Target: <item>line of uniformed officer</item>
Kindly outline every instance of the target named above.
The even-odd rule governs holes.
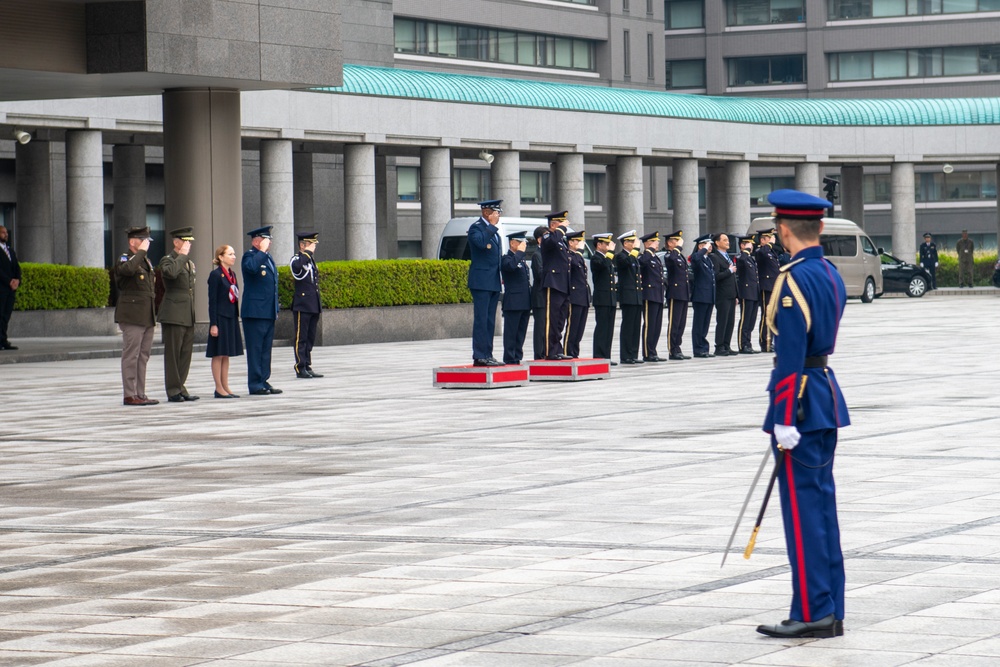
[[[523,358],[523,345],[531,313],[532,300],[529,271],[525,258],[525,250],[527,246],[526,232],[521,231],[507,235],[509,249],[501,258],[500,267],[504,291],[502,300],[503,328],[503,363],[511,365],[520,364]]]
[[[657,347],[662,327],[662,317],[666,293],[663,277],[663,266],[657,253],[660,239],[659,232],[655,231],[640,237],[645,249],[638,257],[642,287],[643,311],[642,336],[642,348],[643,360],[647,362],[656,362],[667,361],[657,355]]]
[[[595,324],[593,344],[593,354],[595,358],[611,359],[611,352],[618,299],[618,278],[614,250],[615,246],[612,234],[607,232],[593,235],[592,239],[595,249],[590,261],[592,278],[594,283],[593,300],[595,315]],[[612,360],[610,365],[617,365]]]
[[[739,332],[739,354],[753,354],[758,352],[752,348],[751,338],[757,319],[760,296],[758,277],[758,266],[756,260],[752,254],[753,248],[753,237],[741,237],[739,243],[740,251],[736,258],[737,295],[740,307]]]
[[[294,354],[295,361],[294,368],[297,378],[305,379],[320,378],[324,375],[311,370],[311,352],[314,346],[318,322],[322,308],[319,289],[319,272],[313,259],[318,240],[318,232],[302,232],[296,234],[298,241],[298,252],[290,258],[289,266],[294,285],[292,309],[295,325]]]
[[[560,211],[547,214],[548,229],[543,236],[539,250],[542,260],[543,273],[542,286],[545,291],[546,307],[545,333],[546,339],[545,359],[554,360],[568,359],[563,347],[563,332],[569,310],[570,274],[570,252],[566,239],[568,211]]]
[[[567,324],[563,344],[563,352],[565,356],[572,358],[580,358],[580,345],[587,321],[591,299],[587,268],[581,249],[584,244],[584,231],[569,232],[566,237],[569,248],[570,267]]]
[[[637,231],[631,230],[617,237],[623,247],[615,256],[615,264],[619,278],[619,287],[618,296],[622,314],[622,320],[620,330],[620,360],[622,364],[631,365],[645,363],[639,357],[639,349],[643,306],[641,269],[638,259],[640,252],[635,246],[638,240]]]
[[[668,344],[669,348],[668,359],[673,360],[682,360],[691,358],[682,353],[681,345],[687,320],[688,304],[691,297],[690,275],[688,261],[681,251],[683,244],[683,233],[679,230],[669,235],[666,240],[666,252],[664,259],[666,274],[666,294],[668,314]]]
[[[774,285],[780,270],[780,265],[778,253],[774,247],[775,229],[771,228],[760,232],[758,236],[759,240],[759,246],[754,252],[754,256],[758,270],[758,278],[760,293],[760,307],[762,313],[766,313],[769,305]],[[759,344],[762,352],[772,352],[771,335],[764,317],[761,316],[759,330]]]

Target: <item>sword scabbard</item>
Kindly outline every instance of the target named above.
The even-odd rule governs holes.
[[[746,548],[743,555],[744,559],[749,559],[754,549],[758,533],[760,529],[759,525],[754,528]]]

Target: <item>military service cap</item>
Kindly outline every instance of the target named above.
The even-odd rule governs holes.
[[[659,231],[653,231],[639,238],[645,243],[651,240],[660,240]]]
[[[525,240],[527,235],[526,231],[519,231],[515,232],[505,235],[510,240]]]
[[[767,197],[769,203],[775,207],[772,216],[778,218],[805,219],[820,219],[825,215],[826,211],[831,205],[829,201],[800,191],[789,189],[781,189],[770,193]]]
[[[637,230],[630,230],[617,237],[619,241],[635,241],[637,238]]]
[[[127,237],[131,239],[131,238],[135,238],[144,239],[150,237],[151,232],[149,226],[144,226],[142,227],[131,227],[126,230]]]
[[[171,231],[170,234],[173,238],[185,241],[194,241],[193,229],[191,226],[177,229]]]
[[[566,234],[566,241],[575,240],[584,240],[585,234],[584,230],[576,231],[568,230]]]
[[[932,234],[930,233],[924,233],[923,236],[923,238],[932,238]]]
[[[259,237],[269,239],[271,238],[270,232],[273,226],[270,225],[262,227],[247,232],[247,235],[252,238]]]
[[[612,242],[614,238],[611,232],[605,232],[601,233],[592,235],[592,239],[595,243],[599,242],[603,242],[608,243]]]
[[[550,213],[545,216],[549,221],[567,221],[568,211],[555,211]]]
[[[502,209],[501,205],[503,200],[502,199],[498,199],[494,200],[488,200],[477,203],[481,209],[487,209],[494,210],[498,212],[502,213]]]
[[[678,230],[667,236],[667,239],[680,240],[682,239],[683,234],[682,230]]]
[[[295,234],[299,242],[309,244],[314,243],[318,243],[318,232],[313,231],[311,232],[300,232]]]
[[[697,245],[708,242],[712,240],[712,233],[707,233],[695,239],[694,243]]]

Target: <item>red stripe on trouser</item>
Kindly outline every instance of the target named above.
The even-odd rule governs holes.
[[[800,517],[793,473],[793,466],[791,456],[786,452],[784,457],[786,466],[786,480],[790,502],[795,542],[797,576],[799,581],[803,618],[803,622],[811,622],[811,617],[807,584],[807,577]]]

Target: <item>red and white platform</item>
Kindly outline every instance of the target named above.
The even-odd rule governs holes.
[[[557,381],[570,382],[600,379],[606,379],[610,377],[610,360],[606,359],[584,358],[565,360],[537,360],[528,362],[530,381]]]
[[[529,382],[529,370],[527,366],[521,365],[487,366],[475,366],[471,364],[466,365],[437,367],[433,369],[433,388],[491,389],[509,387],[526,386]]]

